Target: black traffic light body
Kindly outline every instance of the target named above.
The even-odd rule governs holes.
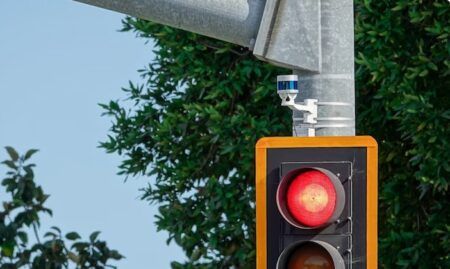
[[[256,146],[256,169],[257,251],[257,269],[325,268],[350,269],[377,269],[377,144],[373,138],[366,136],[359,137],[274,137],[260,139]],[[335,199],[333,215],[327,215],[327,221],[317,226],[304,225],[295,218],[292,207],[284,205],[291,201],[300,201],[298,197],[293,200],[286,194],[297,178],[311,171],[317,174],[325,173],[334,183],[333,194],[329,198],[326,192],[314,191],[312,200],[313,206]],[[314,261],[318,264],[308,264],[315,262],[305,256],[320,256],[317,251],[325,253],[322,261]],[[305,191],[301,193],[303,203],[312,196],[304,196]],[[308,215],[304,220],[307,224],[312,215]],[[305,181],[304,177],[297,181]]]

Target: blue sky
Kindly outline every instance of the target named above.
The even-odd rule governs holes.
[[[97,147],[99,142],[105,139],[111,124],[109,119],[100,116],[102,112],[97,104],[126,97],[119,88],[128,84],[128,80],[140,81],[137,71],[153,59],[151,44],[145,44],[145,40],[135,38],[132,33],[118,33],[123,15],[67,0],[62,1],[40,0],[1,0],[0,5],[0,147],[10,145],[22,152],[30,148],[37,148],[41,150],[34,158],[36,165],[36,179],[51,196],[47,205],[54,210],[54,218],[46,218],[44,227],[56,225],[67,231],[79,231],[85,238],[94,230],[102,231],[101,237],[128,258],[118,263],[119,268],[169,268],[170,260],[183,260],[183,256],[177,245],[166,246],[167,233],[157,233],[153,223],[157,208],[140,201],[138,189],[146,185],[147,179],[132,179],[124,183],[124,178],[116,174],[120,158],[114,155],[109,155]],[[0,160],[6,159],[6,151],[0,150]],[[5,169],[0,167],[0,176],[3,177]],[[0,192],[0,201],[6,195]]]

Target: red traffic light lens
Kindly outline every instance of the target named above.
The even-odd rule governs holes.
[[[309,244],[307,243],[294,250],[288,260],[286,269],[333,269],[335,268],[333,260],[330,254],[327,250],[320,246],[316,244]]]
[[[292,180],[287,189],[286,198],[287,208],[292,217],[301,224],[307,227],[317,227],[326,224],[332,217],[336,207],[337,194],[333,183],[329,177],[320,171],[311,169],[300,173]]]

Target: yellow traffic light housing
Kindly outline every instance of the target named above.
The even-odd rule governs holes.
[[[356,137],[270,137],[260,139],[256,146],[256,204],[257,226],[257,269],[294,269],[324,268],[347,269],[377,269],[377,142],[370,136],[358,136]]]

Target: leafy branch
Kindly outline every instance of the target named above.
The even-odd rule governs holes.
[[[46,207],[45,203],[49,197],[34,180],[33,165],[27,162],[38,150],[28,150],[24,155],[19,155],[13,147],[5,147],[10,158],[2,162],[8,169],[6,176],[1,182],[1,186],[4,187],[9,199],[3,202],[3,208],[0,212],[0,269],[37,268],[55,269],[68,268],[72,264],[78,269],[94,268],[98,269],[107,268],[115,268],[110,262],[114,260],[119,260],[124,257],[117,251],[109,248],[105,242],[98,239],[99,232],[95,232],[90,235],[89,241],[82,241],[77,232],[68,232],[64,237],[59,227],[52,227],[44,235],[42,240],[39,235],[40,223],[40,215],[45,214],[52,216],[52,211]],[[31,232],[35,235],[36,243],[32,244],[27,236]]]

